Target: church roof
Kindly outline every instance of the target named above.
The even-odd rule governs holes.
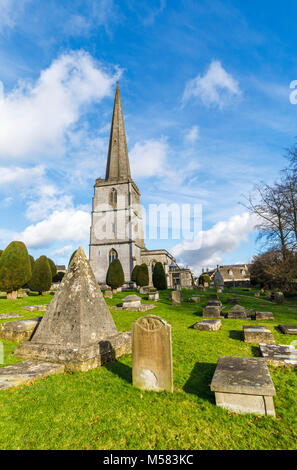
[[[111,128],[107,161],[105,181],[115,182],[122,181],[132,181],[131,176],[128,152],[125,131],[123,114],[118,81],[117,83],[114,104]]]

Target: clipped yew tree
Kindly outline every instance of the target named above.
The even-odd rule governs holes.
[[[110,264],[107,272],[106,279],[106,284],[112,288],[112,289],[116,289],[122,286],[125,282],[123,269],[120,260],[116,258]]]
[[[140,265],[138,270],[137,273],[137,282],[136,280],[137,285],[141,287],[148,286],[149,284],[149,277],[148,268],[146,264],[144,263]]]
[[[0,289],[7,292],[7,299],[17,299],[17,290],[27,283],[31,277],[32,274],[31,269],[31,265],[29,255],[26,247],[24,243],[20,241],[12,241],[3,252],[0,258]]]
[[[158,290],[163,290],[167,289],[167,281],[165,271],[163,266],[161,262],[157,262],[154,267],[153,276],[153,283],[154,287]]]
[[[38,292],[39,295],[42,295],[42,292],[47,291],[50,289],[52,282],[52,273],[48,259],[46,256],[41,256],[35,261],[34,265],[31,280],[27,283],[31,291]]]
[[[137,284],[137,274],[139,267],[139,265],[136,265],[133,269],[131,276],[131,280]]]
[[[31,270],[33,273],[33,269],[35,261],[34,257],[31,255],[29,255],[30,262],[31,266]]]
[[[52,274],[52,281],[54,277],[57,273],[56,265],[55,265],[54,261],[49,258],[48,259],[48,260]]]

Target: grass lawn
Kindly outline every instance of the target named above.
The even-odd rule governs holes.
[[[297,299],[290,299],[281,307],[263,298],[255,298],[252,292],[246,292],[236,287],[231,294],[224,293],[219,295],[223,302],[229,296],[242,295],[240,304],[248,308],[272,311],[276,317],[274,322],[250,322],[246,320],[222,320],[222,329],[215,332],[205,332],[188,328],[201,319],[202,308],[206,303],[208,294],[215,291],[201,292],[201,304],[184,303],[179,307],[170,306],[169,291],[161,292],[156,308],[148,313],[159,315],[172,325],[173,343],[174,393],[143,392],[132,387],[131,355],[122,358],[118,361],[88,372],[79,372],[51,376],[31,384],[0,392],[0,449],[163,449],[297,449],[297,369],[269,367],[277,394],[274,400],[277,418],[235,414],[215,406],[214,396],[209,387],[219,356],[259,356],[257,346],[244,343],[241,336],[242,325],[251,323],[265,325],[271,328],[277,343],[288,344],[294,340],[293,336],[283,335],[275,328],[280,323],[297,323]],[[51,302],[52,296],[32,296],[14,301],[0,298],[0,313],[16,312],[23,313],[26,318],[37,316],[41,312],[26,312],[20,306]],[[141,315],[137,312],[111,311],[119,330],[131,329],[131,323]],[[17,362],[13,354],[16,343],[4,342],[5,356],[5,365]],[[127,293],[119,293],[111,300],[107,299],[108,306],[116,305]],[[183,291],[186,300],[194,291]]]

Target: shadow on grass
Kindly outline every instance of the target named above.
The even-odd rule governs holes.
[[[253,357],[261,357],[260,348],[257,346],[251,346],[251,350]]]
[[[110,362],[104,365],[104,367],[114,374],[116,375],[130,384],[132,384],[132,368],[118,361],[114,361],[116,362]]]
[[[230,330],[229,335],[230,339],[232,339],[242,341],[243,339],[243,332],[238,330]]]
[[[193,394],[208,401],[213,404],[215,400],[213,394],[210,389],[210,384],[217,364],[209,363],[199,363],[197,362],[192,370],[189,378],[182,389],[187,393]]]

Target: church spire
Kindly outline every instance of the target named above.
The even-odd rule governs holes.
[[[131,181],[131,175],[126,138],[122,108],[118,81],[117,83],[114,104],[111,128],[109,144],[105,181]]]

